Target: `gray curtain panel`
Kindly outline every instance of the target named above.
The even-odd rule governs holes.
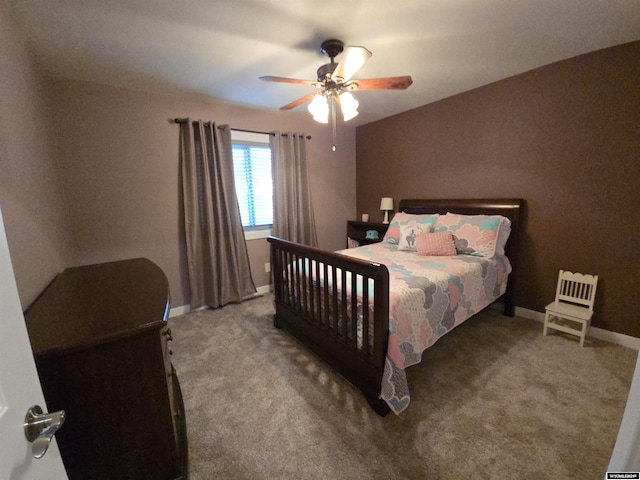
[[[247,250],[235,188],[233,169],[231,132],[227,125],[216,127],[213,122],[194,121],[188,119],[180,125],[180,157],[184,203],[185,226],[190,293],[190,305],[193,310],[204,305],[216,308],[232,302],[240,302],[243,298],[257,292],[251,274]]]
[[[304,135],[286,132],[283,136],[277,130],[270,138],[270,145],[272,153],[274,211],[273,230],[273,235],[280,238],[312,246],[317,246],[317,238],[311,193],[308,180],[305,139]]]

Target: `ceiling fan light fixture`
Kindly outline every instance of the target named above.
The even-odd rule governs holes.
[[[359,102],[355,99],[351,93],[347,92],[342,92],[339,97],[340,97],[340,103],[343,116],[345,122],[350,120],[357,116],[359,112],[358,113]]]
[[[335,39],[330,39],[323,42],[321,46],[321,52],[330,58],[330,62],[319,67],[317,71],[317,81],[305,80],[284,77],[266,76],[258,77],[262,80],[273,82],[288,83],[311,86],[316,89],[316,93],[310,93],[280,108],[282,110],[290,110],[309,101],[308,109],[315,121],[326,124],[331,122],[334,142],[331,150],[336,151],[336,123],[337,119],[336,102],[339,106],[345,122],[350,120],[358,115],[359,102],[351,95],[350,91],[391,90],[404,90],[412,84],[411,76],[392,77],[352,80],[352,78],[373,54],[363,46],[344,46],[342,41]],[[340,61],[336,63],[334,58],[342,53]]]
[[[329,111],[329,106],[326,97],[321,93],[317,93],[314,97],[310,104],[308,106],[308,110],[312,115],[314,120],[320,123],[328,123]]]

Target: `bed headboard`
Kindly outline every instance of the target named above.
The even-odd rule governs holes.
[[[399,206],[399,211],[414,214],[424,214],[433,213],[444,214],[448,212],[469,215],[485,214],[490,215],[501,215],[510,219],[511,223],[511,234],[504,249],[513,269],[509,279],[506,292],[504,296],[506,305],[505,313],[511,316],[514,312],[513,294],[518,274],[517,264],[519,248],[519,242],[521,223],[521,216],[524,205],[524,199],[508,199],[401,199]]]

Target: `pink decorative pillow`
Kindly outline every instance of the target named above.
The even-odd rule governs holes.
[[[443,232],[431,233],[424,233],[417,235],[416,242],[416,247],[418,255],[425,256],[455,256],[457,253],[452,233],[448,231],[441,231]]]

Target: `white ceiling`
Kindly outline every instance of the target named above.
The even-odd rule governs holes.
[[[640,40],[640,0],[309,0],[8,0],[16,20],[46,72],[52,75],[156,92],[191,91],[229,102],[274,110],[312,91],[312,87],[258,81],[258,76],[269,75],[315,80],[317,68],[329,60],[318,51],[322,40],[338,37],[348,45],[363,45],[374,54],[353,78],[373,78],[411,74],[414,84],[405,91],[370,91],[357,93],[361,114],[349,123],[361,125],[566,58],[626,42]]]

